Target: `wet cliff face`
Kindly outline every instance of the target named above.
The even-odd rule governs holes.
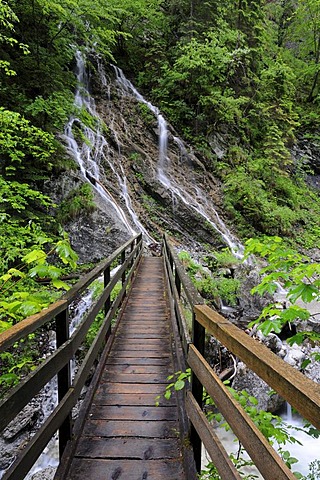
[[[64,175],[63,179],[56,179],[48,187],[57,202],[61,201],[75,182],[90,182],[94,190],[96,209],[69,222],[65,225],[74,247],[80,255],[80,261],[86,262],[99,259],[109,254],[135,232],[142,231],[147,243],[159,242],[164,232],[168,233],[177,245],[194,250],[203,250],[205,245],[216,247],[229,245],[237,250],[239,244],[223,221],[222,198],[219,182],[207,172],[203,159],[181,140],[171,126],[167,124],[159,111],[138,93],[119,70],[109,67],[104,71],[100,65],[97,73],[90,80],[90,85],[77,92],[76,99],[83,95],[80,105],[99,119],[93,129],[99,129],[99,135],[93,138],[91,132],[83,132],[90,139],[86,146],[74,145],[74,138],[70,139],[70,131],[64,139],[71,157],[81,156],[79,171]],[[73,119],[71,123],[79,128],[80,120]],[[86,67],[80,63],[79,68]]]

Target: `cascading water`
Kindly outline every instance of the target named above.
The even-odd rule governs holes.
[[[137,215],[132,205],[132,201],[128,192],[127,181],[125,173],[123,167],[121,163],[119,163],[118,168],[121,172],[119,173],[115,165],[111,160],[111,155],[105,155],[103,149],[102,156],[109,166],[114,174],[118,182],[120,188],[121,194],[125,202],[127,210],[134,224],[138,229],[144,236],[145,241],[150,244],[151,243],[156,243],[154,239],[152,238],[144,227],[139,220]],[[110,100],[110,85],[108,85],[107,78],[102,64],[98,61],[98,70],[102,87],[107,91],[108,97]],[[114,117],[111,111],[109,111],[110,116],[111,120],[108,126],[112,133],[116,141],[118,148],[118,153],[121,157],[121,144],[119,140],[117,131],[114,127]],[[109,152],[108,147],[105,151]]]
[[[86,126],[79,117],[72,116],[66,126],[65,131],[65,137],[68,150],[77,162],[84,177],[94,188],[106,204],[114,209],[115,213],[131,235],[134,235],[136,232],[130,223],[125,212],[112,195],[101,182],[100,164],[103,159],[109,165],[117,180],[120,191],[125,203],[128,212],[134,225],[145,237],[147,243],[155,243],[154,239],[150,236],[139,220],[132,206],[132,203],[128,191],[126,178],[121,164],[120,167],[120,174],[108,156],[109,148],[107,141],[102,133],[102,122],[96,110],[95,102],[89,93],[87,77],[84,58],[80,51],[76,51],[76,56],[77,68],[76,73],[78,86],[76,90],[74,104],[79,110],[84,109],[96,120],[96,129]],[[73,133],[73,126],[76,124],[80,126],[84,136],[89,141],[83,142],[80,146]],[[105,73],[100,63],[98,69],[102,83],[107,89],[107,81]]]
[[[238,240],[233,236],[219,216],[213,205],[207,201],[207,196],[203,190],[199,187],[190,185],[189,189],[194,191],[193,195],[177,182],[169,170],[170,162],[168,156],[168,140],[169,136],[168,125],[158,108],[153,105],[143,97],[126,77],[121,69],[113,65],[117,81],[123,92],[134,97],[140,102],[144,103],[156,117],[158,122],[159,138],[159,155],[157,169],[157,179],[165,188],[171,192],[172,196],[178,198],[188,207],[197,213],[216,230],[236,257],[241,258],[243,257],[244,248]],[[182,140],[174,135],[173,139],[180,149],[181,158],[187,157],[187,150]]]

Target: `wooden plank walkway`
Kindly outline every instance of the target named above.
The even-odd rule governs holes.
[[[67,476],[71,480],[89,479],[100,480],[180,480],[187,478],[183,466],[179,435],[178,409],[175,395],[168,401],[163,399],[158,407],[155,406],[155,397],[164,392],[168,375],[174,371],[172,347],[172,335],[170,323],[168,302],[165,292],[165,283],[162,259],[154,257],[143,257],[120,321],[118,330],[92,403]]]

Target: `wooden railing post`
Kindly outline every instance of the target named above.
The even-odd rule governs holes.
[[[131,243],[130,249],[130,253],[132,253],[135,247],[135,241]],[[134,257],[133,257],[129,265],[129,268],[130,270],[134,262]]]
[[[168,251],[168,257],[171,270],[173,273],[173,259],[170,251]]]
[[[126,254],[125,249],[121,254],[121,264],[124,264],[126,258]],[[124,285],[126,277],[126,271],[124,271],[122,275],[122,285]]]
[[[57,349],[69,339],[69,319],[68,310],[67,308],[56,316],[56,343]],[[61,401],[68,391],[71,385],[71,376],[70,361],[57,373],[58,393],[58,402]],[[71,438],[72,422],[71,411],[59,428],[59,456],[61,458],[67,443]]]
[[[204,356],[205,344],[205,328],[198,323],[196,319],[195,313],[193,310],[192,319],[192,342],[197,350]],[[201,461],[202,443],[200,437],[197,432],[193,425],[191,427],[191,441],[193,448],[196,467],[198,474],[201,470]],[[198,379],[196,375],[192,371],[191,378],[191,390],[194,397],[202,410],[203,394],[203,388],[202,384]]]
[[[179,274],[176,268],[175,271],[175,284],[179,298],[181,297],[181,280],[179,276]]]
[[[106,288],[107,287],[109,283],[111,278],[110,271],[110,264],[104,271],[104,288]],[[111,298],[110,293],[105,302],[104,308],[105,316],[107,316],[111,306]],[[108,339],[111,333],[111,325],[109,329],[106,333],[106,340]]]

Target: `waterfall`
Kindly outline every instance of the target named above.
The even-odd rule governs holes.
[[[154,243],[155,241],[148,233],[139,220],[137,215],[133,209],[127,186],[127,180],[122,165],[120,165],[119,172],[109,156],[109,146],[107,141],[102,132],[102,122],[96,110],[95,102],[89,91],[89,83],[86,71],[84,58],[81,52],[77,50],[76,55],[76,66],[77,87],[75,95],[74,104],[79,110],[84,109],[96,120],[96,129],[84,125],[80,118],[74,115],[70,118],[65,128],[64,136],[67,144],[67,148],[80,167],[80,170],[85,180],[90,183],[105,203],[106,205],[111,206],[122,223],[123,223],[130,235],[134,235],[136,231],[131,225],[124,210],[118,203],[112,194],[106,189],[101,180],[101,173],[100,164],[103,159],[108,164],[114,174],[118,184],[120,193],[125,203],[127,211],[133,224],[145,237],[146,243]],[[73,128],[75,124],[80,127],[83,134],[88,141],[83,143],[80,146],[73,133]],[[98,70],[102,85],[107,88],[107,81],[105,73],[101,63],[98,63]],[[110,96],[110,90],[107,90],[108,95]]]
[[[130,95],[140,102],[145,104],[155,116],[158,122],[159,140],[159,153],[157,169],[157,179],[166,189],[170,191],[173,197],[178,199],[202,217],[205,221],[209,223],[219,235],[237,258],[243,258],[244,247],[231,233],[220,217],[212,204],[208,202],[206,193],[198,186],[190,185],[188,191],[178,182],[170,172],[170,160],[168,157],[168,140],[169,136],[168,125],[158,108],[153,105],[143,97],[126,77],[121,69],[113,65],[117,81],[123,93]],[[187,150],[183,141],[178,137],[174,136],[173,139],[180,149],[180,154],[181,158],[187,157]],[[190,191],[194,192],[193,196]]]

